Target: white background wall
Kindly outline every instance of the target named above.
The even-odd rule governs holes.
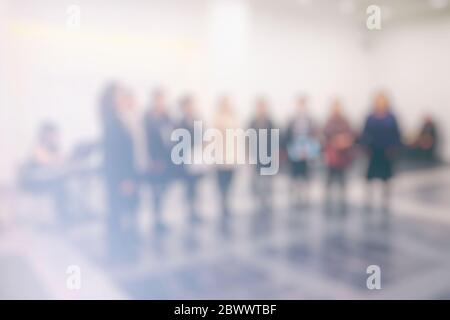
[[[29,150],[36,127],[43,119],[55,119],[63,130],[66,149],[76,141],[98,137],[97,100],[102,87],[109,79],[116,78],[130,85],[136,91],[142,110],[147,102],[148,93],[153,86],[162,85],[168,87],[173,103],[182,92],[191,91],[198,96],[199,106],[207,119],[211,117],[217,95],[226,92],[232,93],[243,124],[252,110],[251,105],[255,95],[263,93],[271,100],[274,117],[283,124],[292,112],[292,100],[300,91],[311,95],[311,109],[318,121],[324,120],[330,99],[336,94],[342,98],[355,125],[360,125],[368,109],[371,94],[376,87],[388,88],[392,94],[398,111],[406,128],[413,129],[425,109],[435,112],[449,136],[445,124],[449,122],[449,94],[445,87],[449,80],[449,41],[450,19],[439,22],[414,24],[382,30],[366,39],[365,25],[357,25],[327,16],[311,17],[299,16],[297,12],[265,2],[251,1],[248,6],[235,5],[233,1],[209,1],[203,0],[181,1],[77,1],[81,8],[81,30],[73,32],[66,28],[66,8],[72,1],[0,1],[7,3],[6,18],[0,20],[6,28],[7,47],[0,65],[5,80],[1,117],[2,149],[11,151],[3,152],[0,181],[12,180],[16,166]]]
[[[402,117],[402,123],[406,130],[412,130],[418,126],[422,117],[427,114],[433,115],[436,119],[441,130],[443,141],[443,151],[446,158],[450,160],[450,40],[450,18],[443,18],[433,21],[421,21],[414,23],[409,23],[393,28],[385,33],[379,34],[370,59],[374,83],[375,86],[382,86],[389,89],[395,99],[395,104]]]

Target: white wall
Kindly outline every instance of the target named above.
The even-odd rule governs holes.
[[[67,29],[65,23],[67,6],[74,1],[41,0],[10,0],[7,13],[7,64],[3,58],[0,63],[6,64],[6,88],[8,103],[2,110],[1,126],[10,143],[1,142],[11,153],[3,157],[0,172],[0,181],[11,180],[14,174],[13,169],[29,150],[36,127],[45,118],[55,119],[63,130],[67,148],[80,139],[94,138],[98,135],[97,116],[97,99],[104,82],[115,77],[130,85],[137,93],[141,108],[146,104],[149,90],[156,85],[166,85],[173,99],[186,91],[193,91],[198,97],[200,108],[208,119],[212,115],[217,94],[228,92],[235,96],[236,106],[244,122],[252,110],[251,105],[255,95],[263,93],[271,99],[274,116],[283,124],[292,111],[293,98],[301,91],[311,95],[311,108],[318,120],[322,120],[327,112],[329,101],[335,95],[341,96],[354,122],[360,125],[367,111],[371,92],[380,84],[392,90],[399,109],[407,122],[414,122],[425,102],[437,100],[429,108],[436,108],[437,113],[444,115],[448,95],[439,81],[446,79],[445,70],[439,69],[437,80],[430,80],[434,68],[431,61],[441,61],[438,66],[448,63],[444,57],[450,50],[441,40],[446,33],[438,26],[418,25],[413,28],[384,32],[375,43],[377,47],[367,50],[360,27],[341,20],[334,20],[329,17],[299,18],[298,13],[289,9],[278,8],[273,2],[250,1],[247,6],[236,5],[232,0],[106,1],[76,1],[81,7],[81,30],[73,32]],[[408,71],[418,64],[417,77],[409,76]],[[427,89],[419,90],[422,81],[428,85]],[[441,47],[444,52],[434,52],[435,47]],[[422,45],[424,41],[430,48],[424,49]]]
[[[6,28],[7,22],[7,5],[6,0],[0,0],[0,77],[0,151],[2,155],[0,158],[0,180],[6,176],[8,171],[11,170],[11,163],[13,162],[13,158],[6,153],[5,150],[9,150],[12,144],[10,133],[15,129],[8,124],[10,123],[8,116],[11,110],[8,106],[6,84],[7,86],[7,74],[6,70],[7,66],[7,46],[8,44],[6,36],[7,32]]]
[[[397,26],[382,32],[377,39],[370,62],[373,76],[373,87],[381,86],[389,89],[394,99],[396,108],[401,115],[402,123],[406,130],[412,130],[420,125],[420,121],[425,114],[432,114],[437,120],[444,139],[443,151],[446,158],[450,160],[450,42],[450,18],[431,21],[424,21]]]

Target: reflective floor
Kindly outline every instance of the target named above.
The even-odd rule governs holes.
[[[354,177],[350,182],[347,206],[342,208],[323,203],[323,187],[319,178],[310,185],[311,196],[309,205],[293,209],[288,202],[289,186],[284,175],[277,176],[273,211],[260,210],[248,190],[249,178],[244,171],[235,182],[231,216],[222,219],[215,204],[213,181],[206,179],[202,186],[202,223],[190,223],[183,207],[181,186],[174,186],[166,202],[165,221],[169,229],[154,231],[148,201],[143,201],[139,216],[140,236],[138,259],[113,265],[105,259],[104,218],[101,214],[87,214],[70,230],[61,231],[52,225],[51,214],[33,198],[17,201],[7,191],[3,192],[0,221],[0,298],[121,299],[346,299],[354,298],[369,299],[389,298],[412,299],[450,299],[450,168],[440,168],[431,170],[403,173],[396,180],[393,190],[391,210],[387,212],[377,207],[376,194],[373,209],[366,207],[363,181]],[[69,265],[79,266],[81,271],[81,290],[69,290],[66,285],[67,277],[66,270]],[[381,290],[367,289],[367,268],[372,264],[381,268]],[[27,202],[31,204],[19,208],[14,204]]]

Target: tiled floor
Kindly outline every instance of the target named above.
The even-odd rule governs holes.
[[[175,187],[168,202],[166,218],[170,228],[167,233],[155,234],[150,227],[151,219],[144,202],[140,218],[142,234],[137,261],[116,265],[107,264],[104,260],[101,215],[82,222],[68,232],[61,233],[44,224],[38,227],[32,218],[11,217],[4,222],[0,232],[0,298],[89,298],[174,299],[182,298],[205,299],[231,298],[236,299],[269,299],[360,298],[364,299],[393,298],[450,298],[450,168],[401,174],[396,181],[391,213],[387,214],[375,209],[371,213],[364,209],[362,183],[358,180],[352,180],[349,192],[349,203],[344,213],[326,211],[321,201],[322,187],[319,180],[311,185],[311,206],[307,209],[290,209],[286,196],[288,187],[284,176],[277,180],[276,209],[270,214],[254,211],[252,197],[247,193],[245,173],[236,182],[233,216],[227,220],[220,220],[214,206],[214,189],[209,181],[204,182],[204,224],[193,226],[187,223],[180,199],[180,191]],[[78,292],[66,289],[66,269],[68,265],[79,265],[82,271],[82,287]],[[378,265],[381,269],[381,290],[367,290],[368,265]]]

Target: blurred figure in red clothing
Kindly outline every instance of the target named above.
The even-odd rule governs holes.
[[[354,133],[347,118],[343,112],[341,104],[339,100],[334,100],[331,107],[331,111],[323,130],[324,140],[324,157],[327,168],[326,189],[327,193],[326,194],[327,204],[331,198],[331,193],[333,185],[337,183],[337,185],[340,195],[340,201],[341,205],[345,205],[346,184],[346,176],[347,170],[352,161],[353,157],[352,150],[355,138]]]

